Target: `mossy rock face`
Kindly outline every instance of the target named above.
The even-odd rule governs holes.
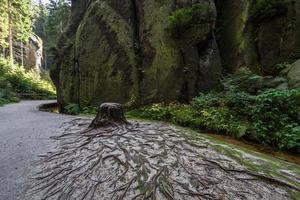
[[[286,16],[275,16],[271,19],[266,20],[261,23],[258,29],[257,41],[258,45],[258,53],[261,59],[262,72],[269,74],[276,74],[277,72],[275,65],[287,61],[293,62],[300,57],[300,46],[297,45],[297,32],[300,28],[296,24],[295,18],[296,14],[294,10],[295,8],[292,6]]]
[[[259,65],[258,55],[256,53],[255,38],[253,34],[255,27],[249,22],[250,16],[250,12],[252,1],[250,0],[238,0],[234,1],[230,0],[215,0],[216,4],[218,13],[217,29],[218,37],[218,45],[219,45],[222,63],[225,69],[232,72],[238,69],[243,66],[248,66],[254,68]]]
[[[131,28],[132,24],[128,23],[133,18],[129,15],[121,15],[110,5],[110,1],[95,1],[88,9],[77,30],[75,45],[75,54],[77,58],[78,71],[80,75],[80,78],[78,88],[80,93],[79,98],[80,105],[94,105],[100,101],[109,101],[116,100],[122,103],[125,103],[129,97],[132,87],[132,79],[131,77],[132,71],[135,65],[134,61],[133,32]],[[125,10],[130,13],[129,7],[130,3],[129,1],[124,1],[121,6]]]
[[[142,39],[141,46],[143,58],[143,72],[142,97],[146,103],[164,100],[164,101],[177,100],[188,101],[200,92],[212,87],[216,81],[221,71],[220,63],[214,61],[219,61],[218,48],[211,44],[215,42],[212,33],[214,26],[214,21],[209,21],[211,18],[211,12],[215,12],[215,8],[212,1],[194,1],[193,5],[190,1],[182,1],[174,6],[171,0],[161,2],[150,0],[142,1],[143,6],[140,19],[142,29],[141,32]],[[209,5],[208,10],[203,10],[207,19],[202,21],[197,24],[190,24],[189,27],[181,37],[174,37],[171,30],[172,26],[169,19],[177,10],[186,9],[191,9],[194,4],[198,5],[200,3]],[[206,60],[209,66],[205,72],[206,66],[200,64]],[[218,54],[212,58],[212,51]],[[208,49],[212,50],[207,53]],[[208,81],[210,84],[206,85]]]
[[[278,74],[275,65],[287,61],[292,62],[300,58],[300,47],[299,43],[300,33],[300,1],[286,1],[284,10],[280,8],[277,13],[275,8],[270,9],[269,14],[258,20],[255,14],[257,12],[257,1],[243,0],[234,1],[226,0],[224,1],[216,0],[218,11],[218,17],[219,19],[217,24],[218,32],[218,43],[220,47],[222,61],[225,67],[230,71],[234,71],[242,66],[247,66],[253,69],[253,71],[258,71],[267,74]],[[262,0],[258,2],[267,1],[269,0]],[[260,7],[263,10],[268,8]],[[265,3],[261,5],[270,5]]]
[[[100,102],[111,101],[133,104],[141,104],[162,101],[173,101],[177,100],[188,101],[200,92],[211,89],[216,83],[221,73],[221,67],[218,49],[213,34],[216,18],[216,11],[212,0],[183,0],[177,3],[172,0],[157,1],[149,0],[126,0],[121,2],[116,0],[96,0],[89,4],[74,4],[72,10],[75,21],[71,20],[69,29],[65,33],[68,38],[68,44],[63,39],[60,43],[64,50],[59,51],[56,61],[56,68],[53,72],[58,90],[58,99],[61,105],[72,103],[77,103],[84,106],[91,105],[97,106]],[[171,26],[169,18],[177,9],[191,9],[196,4],[207,5],[205,9],[198,11],[202,19],[197,24],[191,23],[182,38],[173,37],[170,31]],[[80,21],[75,13],[80,13],[84,10]],[[81,6],[86,6],[85,10]]]

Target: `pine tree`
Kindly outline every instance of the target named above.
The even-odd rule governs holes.
[[[33,26],[33,32],[37,34],[45,43],[46,41],[46,29],[45,31],[46,21],[48,16],[48,12],[46,7],[45,6],[42,2],[41,0],[40,0],[38,6],[36,8],[36,16],[34,18],[36,19]]]
[[[70,13],[71,4],[70,0],[50,0],[46,7],[41,1],[37,7],[36,22],[35,20],[33,31],[43,40],[44,48],[44,60],[45,62],[44,67],[46,70],[48,65],[51,65],[51,61],[53,56],[51,49],[55,48],[57,43],[60,36],[63,32],[65,27],[67,26]]]
[[[47,54],[46,47],[48,43],[48,39],[46,33],[46,23],[48,16],[48,11],[46,7],[42,2],[41,0],[40,0],[38,5],[36,7],[35,18],[34,16],[35,20],[33,27],[33,32],[39,36],[42,39],[44,47],[43,50],[43,56],[44,64],[42,65],[46,70],[47,68]]]
[[[12,2],[12,9],[13,7],[12,13],[13,31],[14,41],[19,44],[20,52],[19,58],[20,56],[22,66],[23,66],[24,60],[24,49],[23,44],[27,42],[32,30],[32,19],[31,4],[31,0],[8,0]]]
[[[45,27],[45,31],[47,36],[47,41],[45,45],[46,53],[47,54],[46,59],[47,59],[49,64],[51,64],[53,56],[51,49],[55,48],[58,41],[58,40],[63,32],[65,27],[67,27],[70,13],[70,9],[71,5],[70,0],[50,0],[50,1],[47,7],[48,11],[48,14]]]
[[[32,20],[31,15],[31,0],[0,0],[1,5],[0,10],[0,46],[3,50],[8,47],[11,64],[13,64],[14,58],[14,43],[18,43],[22,44],[27,41],[31,32],[31,24]],[[21,52],[24,50],[22,46]],[[5,53],[2,54],[5,56]]]
[[[46,26],[46,32],[49,40],[49,44],[50,42],[52,47],[54,45],[57,43],[58,39],[62,33],[65,26],[66,27],[67,26],[70,12],[70,1],[68,0],[60,0],[56,1],[54,0],[50,0],[50,2],[48,6],[49,14]]]
[[[8,31],[8,9],[7,0],[0,0],[0,35],[0,46],[1,50],[0,55],[5,56],[5,50],[8,46],[8,40],[7,40],[9,32]]]

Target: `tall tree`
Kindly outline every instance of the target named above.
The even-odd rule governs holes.
[[[58,39],[64,30],[68,23],[70,12],[71,3],[70,0],[50,0],[48,4],[44,5],[40,0],[37,7],[38,9],[36,20],[34,24],[34,32],[43,40],[44,48],[44,68],[48,68],[51,64],[53,55],[52,51],[56,46]]]
[[[34,21],[33,30],[33,32],[37,34],[45,43],[46,40],[46,32],[45,30],[46,26],[46,22],[48,15],[48,11],[46,7],[42,2],[43,1],[39,0],[39,2],[37,6],[36,7],[35,17],[33,18],[37,19]]]
[[[11,12],[12,18],[11,16],[12,22],[13,38],[14,42],[19,44],[20,52],[19,58],[20,56],[22,66],[23,66],[24,60],[24,46],[23,44],[27,42],[32,30],[32,13],[31,0],[7,0],[10,1],[12,6],[11,5],[12,10]]]
[[[59,38],[63,32],[65,27],[67,27],[70,13],[71,4],[70,0],[50,0],[50,1],[47,7],[48,11],[48,15],[46,20],[45,31],[47,38],[45,46],[47,57],[46,55],[46,59],[48,60],[47,64],[51,65],[53,56],[51,49],[55,48]]]
[[[49,41],[50,45],[54,45],[57,43],[58,39],[66,26],[67,26],[70,13],[70,0],[60,0],[54,1],[56,0],[50,0],[50,2],[48,6],[49,14],[46,26],[46,31]]]
[[[0,0],[1,5],[0,12],[0,45],[3,50],[8,47],[9,51],[9,55],[11,63],[13,64],[14,58],[14,43],[21,43],[21,45],[28,40],[28,38],[31,32],[31,24],[32,20],[31,15],[31,0]]]
[[[0,35],[0,44],[1,50],[0,55],[1,53],[4,57],[5,55],[5,50],[8,46],[8,41],[7,39],[9,34],[8,30],[8,19],[9,21],[8,13],[8,9],[7,0],[0,0]]]
[[[47,54],[46,47],[48,43],[48,38],[46,34],[46,22],[48,18],[48,11],[46,7],[42,2],[43,1],[39,0],[39,4],[34,8],[36,8],[34,25],[33,26],[33,32],[39,36],[42,39],[43,43],[43,58],[44,62],[42,65],[46,70],[47,68]]]

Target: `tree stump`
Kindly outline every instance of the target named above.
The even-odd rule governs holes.
[[[117,103],[105,103],[101,104],[98,110],[98,112],[95,118],[90,125],[91,128],[98,128],[103,126],[114,125],[124,125],[129,124],[124,115],[123,107],[121,104]]]

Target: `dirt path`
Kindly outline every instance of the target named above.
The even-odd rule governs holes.
[[[49,142],[48,138],[59,133],[54,131],[60,127],[64,121],[72,119],[70,116],[59,115],[50,113],[40,112],[37,110],[37,106],[44,103],[48,103],[50,101],[23,101],[20,103],[7,105],[3,107],[0,107],[0,181],[0,200],[24,200],[24,192],[27,186],[28,176],[32,167],[31,165],[33,161],[37,159],[39,154],[44,154],[53,148],[53,143]]]

